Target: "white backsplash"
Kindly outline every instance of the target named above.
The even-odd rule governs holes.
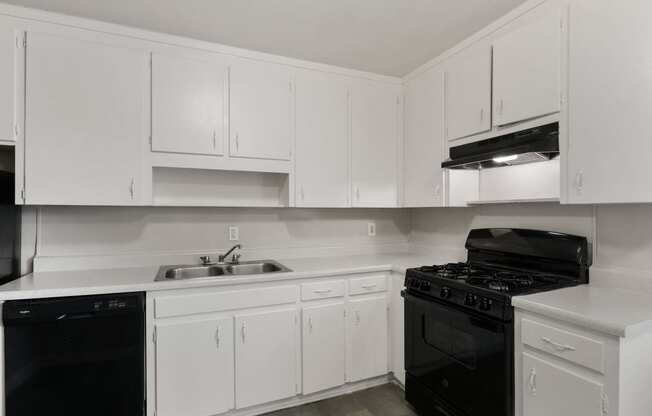
[[[68,258],[102,256],[129,256],[129,264],[138,264],[137,257],[161,257],[183,254],[192,255],[219,253],[236,243],[242,243],[245,257],[250,256],[300,257],[329,254],[362,254],[407,248],[409,233],[409,211],[392,209],[296,209],[244,208],[169,208],[143,207],[127,208],[105,207],[40,207],[37,216],[25,215],[23,250],[26,263],[33,255],[35,246],[39,261],[63,261]],[[228,229],[231,225],[239,227],[240,241],[228,241]],[[376,223],[376,237],[367,237],[367,226],[370,221]],[[38,240],[33,239],[34,228],[38,228]]]
[[[366,254],[411,249],[438,258],[444,253],[453,261],[465,259],[464,242],[469,229],[487,227],[513,227],[549,230],[586,236],[593,245],[594,262],[591,272],[591,281],[603,285],[621,286],[652,291],[652,205],[561,206],[553,203],[493,205],[464,208],[382,209],[289,209],[249,208],[184,208],[40,207],[35,217],[36,208],[26,209],[23,237],[23,269],[28,272],[35,248],[41,263],[62,269],[70,258],[84,258],[87,265],[104,264],[112,257],[120,256],[127,265],[138,265],[147,257],[153,263],[221,252],[235,243],[228,240],[228,226],[239,226],[245,256],[261,256],[277,258]],[[377,236],[367,237],[368,222],[376,222]],[[38,240],[34,238],[38,226]]]

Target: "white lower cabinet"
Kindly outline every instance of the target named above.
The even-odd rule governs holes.
[[[587,378],[569,369],[556,365],[527,353],[522,353],[522,375],[524,383],[523,408],[524,415],[531,416],[591,416],[602,415],[602,403],[604,392],[604,386],[600,383]]]
[[[348,362],[347,381],[352,382],[379,376],[387,373],[388,369],[388,319],[387,300],[386,295],[375,297],[350,300],[347,313],[347,334]]]
[[[303,353],[302,357],[303,377],[303,394],[308,394],[342,385],[345,383],[345,306],[343,302],[333,304],[305,307],[303,311],[302,327]]]
[[[647,387],[652,384],[652,364],[649,359],[649,352],[652,348],[652,333],[637,333],[621,337],[603,333],[516,309],[515,320],[515,394],[515,416],[637,416],[648,415],[652,406],[652,397],[646,393]]]
[[[234,362],[233,317],[202,320],[186,320],[179,322],[157,324],[155,353],[156,367],[156,400],[157,416],[208,416],[226,412],[234,407]]]
[[[235,355],[236,381],[236,408],[242,408],[273,401],[297,395],[297,374],[296,370],[297,360],[296,340],[297,336],[297,311],[294,307],[280,310],[240,314],[235,316],[236,328],[236,351]]]
[[[235,287],[182,289],[148,293],[147,326],[152,342],[148,344],[147,364],[148,380],[148,416],[210,416],[235,413],[257,414],[315,400],[314,393],[341,388],[343,393],[352,391],[346,383],[366,380],[353,388],[369,387],[369,379],[388,375],[389,356],[387,276],[378,272],[354,275],[308,279],[270,286],[268,282]]]

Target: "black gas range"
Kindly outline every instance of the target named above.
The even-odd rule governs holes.
[[[589,247],[586,238],[566,234],[533,230],[494,228],[472,230],[466,239],[467,262],[418,267],[407,270],[403,295],[405,299],[405,344],[406,398],[422,415],[453,416],[514,416],[514,404],[513,309],[511,305],[511,297],[588,283],[588,270],[591,263]]]

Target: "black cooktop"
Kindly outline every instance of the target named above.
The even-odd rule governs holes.
[[[520,270],[512,270],[507,268],[482,265],[475,265],[461,262],[441,265],[425,266],[413,269],[420,272],[421,278],[439,279],[469,286],[469,289],[478,288],[507,295],[517,295],[567,286],[569,282],[567,278],[550,274]]]

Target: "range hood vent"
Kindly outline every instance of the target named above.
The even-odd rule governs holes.
[[[517,165],[542,161],[551,160],[559,155],[559,128],[558,123],[550,124],[494,138],[450,148],[450,158],[442,163],[442,168],[476,170],[481,169]]]

